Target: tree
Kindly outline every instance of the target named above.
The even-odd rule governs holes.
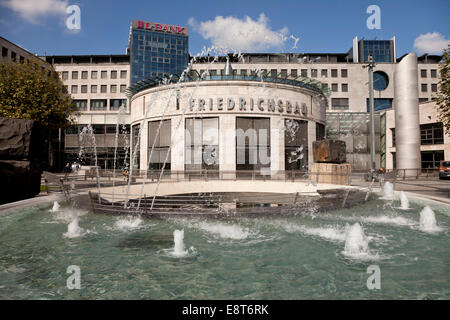
[[[441,79],[439,82],[439,88],[436,101],[437,106],[439,114],[439,118],[442,122],[446,130],[446,132],[450,132],[450,77],[450,44],[448,48],[443,50],[443,55],[439,70],[441,75]]]
[[[50,128],[63,128],[72,124],[74,119],[73,117],[74,113],[71,98],[55,71],[44,67],[38,64],[29,62],[23,63],[17,63],[9,61],[0,62],[0,117],[18,118],[34,120]]]

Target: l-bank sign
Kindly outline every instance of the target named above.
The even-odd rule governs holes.
[[[155,31],[167,33],[171,33],[175,34],[188,36],[188,28],[166,24],[159,23],[149,22],[138,20],[133,20],[132,24],[133,28],[140,29],[150,30]]]

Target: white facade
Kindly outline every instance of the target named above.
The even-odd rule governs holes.
[[[252,118],[268,119],[270,124],[270,168],[271,173],[285,170],[285,119],[303,120],[307,125],[305,132],[307,136],[308,159],[312,164],[312,142],[316,140],[316,123],[325,125],[325,103],[320,98],[317,92],[287,84],[273,83],[262,83],[258,81],[233,80],[203,81],[183,83],[179,85],[165,85],[143,90],[135,94],[131,99],[131,127],[139,125],[141,129],[141,135],[139,148],[140,159],[139,168],[144,169],[149,166],[149,155],[154,139],[149,140],[149,121],[171,120],[170,133],[165,132],[160,134],[170,134],[171,147],[170,160],[171,170],[183,171],[187,162],[186,151],[190,147],[185,144],[186,119],[197,119],[218,118],[218,139],[219,155],[218,162],[220,171],[237,171],[237,165],[237,118]]]

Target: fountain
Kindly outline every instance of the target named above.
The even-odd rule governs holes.
[[[384,184],[383,189],[383,195],[382,199],[387,200],[393,200],[394,198],[394,189],[393,184],[388,181]]]
[[[355,223],[355,224],[349,227],[346,235],[344,253],[349,256],[356,256],[368,253],[368,240],[364,233],[363,229],[359,223]]]
[[[59,203],[56,201],[54,201],[52,209],[49,211],[54,212],[55,212],[59,211],[60,207]]]
[[[173,255],[177,257],[182,257],[188,254],[188,252],[184,247],[184,230],[175,230],[173,234],[174,236],[174,246]]]
[[[140,227],[143,221],[138,215],[137,217],[129,216],[130,217],[120,218],[116,221],[114,225],[116,229],[123,230],[132,230],[136,229]]]
[[[66,233],[64,233],[64,236],[68,238],[74,238],[79,237],[83,234],[83,230],[80,226],[79,228],[79,220],[78,216],[75,216],[73,220],[68,224],[68,229]]]
[[[401,204],[400,209],[405,210],[406,210],[410,209],[409,205],[409,201],[406,195],[403,191],[400,192],[400,196]]]
[[[420,230],[427,232],[434,232],[439,231],[442,229],[437,226],[435,215],[433,211],[429,206],[425,206],[423,210],[420,213]]]

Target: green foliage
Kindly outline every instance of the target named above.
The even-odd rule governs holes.
[[[34,63],[16,63],[8,61],[0,62],[0,117],[20,118],[34,120],[50,128],[65,128],[73,122],[73,115],[72,101],[70,96],[64,88],[62,83],[57,73]]]
[[[450,44],[448,48],[443,50],[443,56],[442,60],[440,64],[440,69],[441,79],[438,86],[439,88],[436,102],[439,114],[440,121],[442,121],[447,133],[450,133],[450,77]]]

